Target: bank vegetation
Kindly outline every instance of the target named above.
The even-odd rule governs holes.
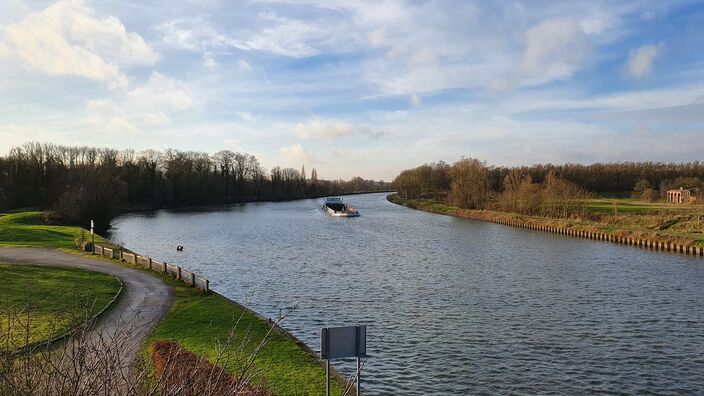
[[[304,167],[297,169],[276,166],[266,170],[255,155],[224,150],[211,154],[200,152],[169,149],[163,151],[149,150],[141,151],[88,147],[73,147],[40,143],[27,143],[10,150],[8,155],[0,157],[0,211],[22,208],[54,209],[69,223],[87,227],[91,219],[95,220],[97,231],[105,231],[109,226],[110,220],[118,213],[125,210],[171,208],[269,200],[282,200],[371,191],[384,191],[389,189],[389,183],[356,177],[348,181],[319,179],[317,168],[307,173]]]
[[[527,167],[492,167],[477,159],[464,158],[454,163],[437,162],[402,171],[391,184],[398,193],[392,201],[416,208],[439,213],[458,215],[467,211],[482,211],[464,217],[480,218],[509,215],[546,223],[596,229],[611,233],[638,233],[651,239],[664,238],[676,238],[683,243],[704,243],[704,229],[704,165],[698,162],[682,163],[633,163],[542,165]],[[680,187],[692,189],[696,204],[668,204],[666,198],[667,190]]]

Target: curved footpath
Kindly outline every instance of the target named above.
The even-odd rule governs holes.
[[[9,247],[0,249],[0,262],[16,264],[69,267],[90,270],[115,276],[122,281],[125,287],[117,304],[102,316],[93,331],[103,338],[108,337],[119,344],[123,352],[121,365],[126,371],[139,355],[141,346],[151,331],[171,308],[174,298],[172,288],[162,280],[145,272],[99,260],[67,253],[52,249],[38,248]]]

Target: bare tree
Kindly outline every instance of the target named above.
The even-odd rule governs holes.
[[[503,181],[503,192],[502,197],[508,204],[504,209],[508,210],[512,212],[517,212],[518,210],[519,189],[523,180],[524,176],[519,169],[513,169],[506,175]]]
[[[485,207],[489,202],[491,195],[488,179],[488,170],[484,163],[476,159],[468,158],[464,158],[452,165],[450,172],[451,174],[451,187],[450,196],[453,203],[461,208],[474,209],[480,209]]]
[[[345,193],[361,186],[366,190],[388,190],[388,184],[356,179],[352,182],[316,180],[312,189],[302,179],[302,172],[298,172],[297,187],[276,179],[271,181],[255,156],[223,150],[211,156],[206,153],[168,149],[162,152],[150,150],[137,154],[132,150],[119,151],[110,148],[72,147],[38,143],[28,143],[11,149],[8,155],[0,157],[0,210],[28,207],[57,208],[70,223],[84,225],[85,218],[93,218],[101,213],[109,214],[132,208],[153,208],[191,206],[266,199],[294,199],[312,195]],[[108,226],[111,216],[100,218],[99,224]],[[97,207],[110,209],[99,213]]]

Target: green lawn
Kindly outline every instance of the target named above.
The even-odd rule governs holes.
[[[46,224],[42,218],[42,212],[37,211],[0,214],[0,246],[21,246],[38,247],[61,248],[75,248],[77,239],[81,237],[82,230],[81,227]],[[105,242],[104,239],[96,235],[96,242]],[[90,239],[90,233],[86,231],[84,234],[86,239]]]
[[[155,329],[147,344],[159,340],[173,339],[185,348],[216,363],[223,363],[213,360],[218,356],[217,352],[218,340],[225,340],[234,328],[239,340],[247,334],[252,337],[245,350],[250,351],[265,335],[269,328],[268,324],[249,312],[243,313],[241,308],[214,294],[204,295],[189,287],[174,284],[176,298],[173,308]],[[255,384],[271,391],[277,395],[322,395],[325,390],[325,369],[312,357],[291,340],[279,333],[273,332],[268,343],[259,353],[256,360],[256,370],[261,370],[254,381]],[[332,380],[332,394],[339,395],[342,389],[339,383]],[[230,356],[237,356],[233,350],[241,344],[238,340],[230,344]],[[237,364],[233,358],[228,364],[233,373],[238,374]],[[243,356],[249,356],[248,351]]]
[[[595,192],[594,194],[596,197],[608,199],[631,199],[634,192],[630,191],[617,191],[615,192]]]
[[[3,279],[3,285],[0,289],[0,324],[3,330],[0,334],[0,350],[8,348],[13,349],[32,343],[44,341],[64,333],[73,326],[94,315],[104,308],[113,299],[120,288],[120,282],[112,276],[91,271],[68,268],[0,264],[0,279]]]
[[[144,347],[146,352],[151,342],[162,339],[173,339],[183,347],[203,357],[214,359],[217,353],[218,341],[226,337],[242,314],[242,308],[215,294],[205,295],[181,283],[164,276],[164,278],[174,289],[176,299],[172,309],[156,328]],[[324,395],[325,383],[325,369],[311,356],[295,342],[281,334],[274,332],[266,347],[259,353],[256,362],[257,375],[255,383],[279,395]],[[0,246],[24,246],[58,248],[64,251],[81,254],[76,248],[75,240],[81,236],[81,228],[77,227],[45,224],[42,212],[32,211],[0,215]],[[51,282],[40,276],[34,280],[26,279],[12,282],[13,286],[2,291],[21,298],[21,290],[27,289],[26,285],[32,285],[31,291],[45,296],[44,301],[56,300],[56,306],[52,308],[47,305],[41,317],[45,329],[54,331],[46,324],[50,319],[55,320],[61,308],[66,306],[64,300],[74,301],[74,291],[83,288],[87,291],[92,289],[85,287],[86,283],[92,284],[106,275],[88,272],[83,280],[53,277]],[[267,322],[246,311],[235,330],[239,338],[249,334],[253,342],[261,340],[269,327]],[[5,266],[4,271],[25,271],[29,268],[39,271],[39,267]],[[339,383],[332,381],[333,394],[340,394],[342,389]],[[105,244],[110,242],[96,235],[96,241]],[[235,363],[227,368],[237,374]],[[118,261],[101,258],[114,264]],[[52,293],[61,295],[57,297],[49,297]],[[73,270],[60,270],[66,274]]]
[[[646,202],[641,200],[630,198],[608,199],[602,198],[600,199],[592,199],[587,201],[587,205],[589,210],[594,213],[605,214],[637,214],[676,213],[689,213],[701,208],[693,205],[681,205],[669,204],[665,202]]]

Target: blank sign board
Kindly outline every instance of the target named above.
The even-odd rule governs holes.
[[[346,327],[321,328],[321,359],[331,359],[349,357],[366,357],[366,326],[350,326]]]

